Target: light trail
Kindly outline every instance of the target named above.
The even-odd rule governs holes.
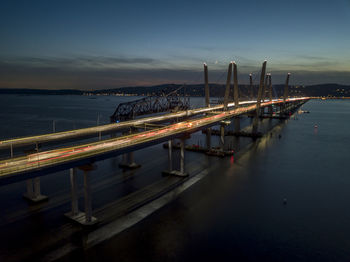
[[[193,116],[213,111],[222,109],[224,105],[217,105],[219,106],[201,108],[184,111],[177,112],[159,116],[154,116],[145,118],[110,124],[93,127],[72,130],[61,132],[46,134],[42,135],[11,139],[7,140],[0,141],[0,149],[9,149],[11,146],[14,147],[30,145],[37,143],[41,143],[65,140],[87,136],[95,136],[101,133],[106,133],[116,131],[121,129],[143,124],[160,122],[176,118],[179,118],[189,116]],[[242,105],[256,103],[256,101],[243,101],[239,103]],[[227,107],[233,107],[235,103],[229,103]]]
[[[52,150],[38,153],[34,153],[26,156],[0,161],[0,179],[12,175],[25,172],[39,170],[45,168],[59,165],[92,157],[142,144],[151,141],[156,142],[161,139],[167,137],[171,137],[175,135],[180,135],[184,133],[192,133],[206,126],[212,125],[228,118],[230,118],[256,110],[256,104],[243,107],[241,107],[227,111],[221,112],[215,115],[207,116],[197,119],[185,121],[169,125],[165,127],[139,133],[83,145]],[[279,100],[277,101],[270,101],[261,103],[261,107],[265,107],[274,104],[280,104],[284,102]],[[296,99],[290,99],[286,102],[306,100],[309,98],[300,98]]]

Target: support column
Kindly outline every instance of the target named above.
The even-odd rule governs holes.
[[[224,145],[225,139],[224,141],[225,135],[225,126],[226,125],[222,124],[220,126],[220,147],[221,151],[224,151]]]
[[[234,127],[235,133],[239,133],[240,131],[240,118],[239,117],[235,117],[234,120]]]
[[[26,190],[27,192],[23,194],[23,197],[33,203],[36,203],[48,200],[48,197],[44,195],[41,194],[40,185],[40,177],[36,177],[34,178],[33,178],[26,180]],[[39,151],[39,145],[36,141],[35,146],[35,151],[38,155]],[[12,152],[11,152],[12,154],[14,153]]]
[[[290,73],[288,73],[286,79],[285,87],[284,89],[283,100],[283,104],[282,108],[283,108],[280,112],[281,117],[282,115],[287,113],[288,109],[286,108],[288,107],[286,99],[287,101],[288,97],[288,87],[289,83]]]
[[[76,216],[79,212],[78,203],[78,196],[77,179],[76,175],[77,171],[76,168],[71,168],[70,171],[71,192],[71,197],[72,199],[71,204],[72,210],[71,214],[72,216]]]
[[[169,167],[169,171],[171,172],[173,168],[172,165],[172,140],[169,140],[168,143],[168,157]]]
[[[34,196],[37,197],[40,195],[40,177],[37,177],[33,179],[34,185]]]
[[[92,221],[92,215],[91,198],[90,179],[89,174],[87,170],[84,170],[84,189],[85,215],[85,222],[87,223],[91,223]]]
[[[225,93],[224,98],[224,111],[228,110],[227,109],[229,96],[230,90],[230,85],[232,69],[232,62],[229,64],[228,71],[226,85]]]
[[[28,199],[33,199],[34,197],[33,182],[33,180],[32,179],[28,179],[27,181],[26,179],[26,185],[27,193],[23,193],[25,194],[23,196]]]
[[[172,174],[173,170],[173,165],[172,148],[172,140],[169,140],[168,143],[168,170],[161,172],[165,175],[167,175]]]
[[[93,225],[98,222],[96,218],[92,216],[91,192],[89,172],[94,169],[93,165],[87,165],[79,168],[83,169],[84,175],[84,212],[79,211],[78,202],[78,190],[77,177],[77,172],[76,168],[71,168],[70,171],[71,193],[72,202],[71,203],[71,212],[66,213],[65,216],[82,225],[87,226]]]
[[[36,203],[48,200],[48,197],[44,195],[41,194],[40,187],[40,177],[34,177],[36,178],[26,180],[26,191],[28,191],[23,194],[23,197],[33,203]]]
[[[206,137],[206,146],[208,151],[212,150],[211,149],[211,128],[207,128]]]
[[[135,164],[134,157],[134,152],[130,152],[128,153],[124,153],[122,156],[122,161],[119,165],[120,168],[135,169],[141,167],[141,165],[136,163]],[[130,128],[129,134],[133,133],[132,132]],[[124,135],[126,135],[125,132]]]
[[[172,175],[184,177],[189,175],[185,172],[185,137],[182,137],[180,140],[180,170],[173,170],[172,163],[172,153],[169,152],[169,156],[168,154],[169,159],[169,170],[168,170],[161,172],[165,175]],[[171,147],[172,147],[170,144],[171,140],[170,142],[169,140],[169,151]],[[170,160],[171,157],[171,161]],[[170,163],[171,162],[171,165]]]
[[[128,163],[131,165],[135,164],[134,159],[134,152],[129,152],[127,156],[128,158]]]
[[[185,173],[185,164],[184,160],[185,150],[185,139],[183,138],[181,138],[180,143],[180,172],[183,176]]]

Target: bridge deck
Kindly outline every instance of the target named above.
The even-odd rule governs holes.
[[[173,119],[189,116],[193,116],[204,113],[222,109],[224,105],[218,105],[213,107],[207,108],[208,107],[195,109],[162,115],[138,119],[122,122],[109,124],[93,127],[79,129],[47,134],[42,135],[11,139],[7,140],[0,141],[0,150],[7,149],[11,147],[16,147],[28,145],[32,145],[36,143],[58,142],[58,141],[81,138],[94,136],[98,136],[100,132],[104,134],[110,133],[133,126],[138,125],[149,123],[154,123],[166,121]],[[251,104],[257,101],[245,101],[240,104]],[[233,107],[235,103],[230,103],[228,107]]]
[[[146,147],[152,144],[156,144],[172,138],[179,137],[187,133],[192,133],[204,128],[214,125],[223,120],[230,118],[256,110],[256,104],[254,104],[211,115],[196,119],[169,125],[165,127],[139,133],[83,145],[57,149],[43,152],[31,154],[26,156],[0,161],[0,184],[5,180],[17,176],[19,180],[30,178],[30,176],[40,175],[65,169],[76,166],[76,165],[107,158],[112,154],[115,155]],[[265,102],[261,104],[262,108],[270,105],[284,103],[280,99],[279,101]],[[307,98],[291,99],[289,102],[296,102],[309,99]]]

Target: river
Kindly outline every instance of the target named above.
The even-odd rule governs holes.
[[[138,223],[112,238],[84,251],[77,250],[61,260],[84,259],[88,261],[104,260],[135,261],[230,261],[348,261],[350,257],[350,189],[349,154],[350,100],[311,100],[302,107],[310,114],[297,114],[286,122],[271,121],[275,127],[264,137],[253,142],[246,138],[239,141],[241,150],[232,158],[216,158],[186,151],[186,166],[189,173],[193,170],[210,170],[206,176],[179,195],[176,199]],[[0,96],[1,139],[51,132],[54,127],[58,131],[106,123],[118,102],[135,98],[63,96],[9,96]],[[0,188],[0,229],[5,236],[24,237],[20,245],[30,242],[32,230],[49,230],[52,225],[63,222],[63,212],[69,211],[69,199],[59,202],[60,196],[69,194],[69,178],[66,172],[60,172],[42,178],[42,191],[50,197],[49,203],[40,210],[33,211],[21,197],[26,185],[22,182]],[[112,177],[121,179],[111,185],[107,185],[94,192],[93,208],[107,204],[110,200],[135,191],[161,178],[161,171],[167,167],[166,151],[159,145],[135,153],[135,159],[143,166],[132,174],[133,178],[122,179],[124,174],[117,166],[119,158],[111,159],[97,163],[98,167],[92,174],[92,181],[96,182]],[[204,135],[197,133],[191,137],[190,143],[204,143]],[[0,256],[11,257],[12,249],[0,250]],[[203,102],[195,97],[191,102],[197,106]],[[227,142],[237,148],[237,141],[233,139]],[[242,119],[243,126],[249,123],[250,119]],[[33,217],[40,220],[40,227]],[[214,138],[212,143],[218,143],[218,139]],[[0,244],[7,245],[3,239]]]

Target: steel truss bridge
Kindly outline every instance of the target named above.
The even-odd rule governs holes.
[[[111,122],[117,122],[129,120],[133,119],[137,116],[152,114],[170,111],[177,111],[188,110],[190,107],[189,98],[184,96],[182,98],[177,92],[185,86],[183,86],[168,94],[164,94],[164,92],[161,92],[161,95],[148,96],[144,98],[130,102],[120,103],[111,117]]]

